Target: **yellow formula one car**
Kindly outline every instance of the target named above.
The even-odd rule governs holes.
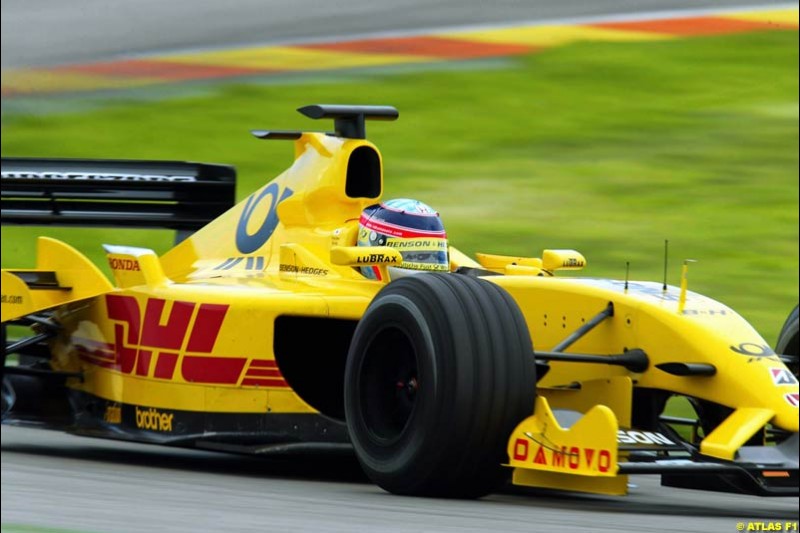
[[[798,496],[798,450],[797,309],[789,317],[776,355],[762,337],[732,309],[705,296],[661,283],[557,276],[558,270],[583,268],[586,259],[573,250],[544,250],[541,259],[479,254],[474,260],[447,244],[437,213],[412,200],[382,201],[382,155],[365,137],[365,120],[395,120],[398,111],[390,107],[317,105],[299,109],[306,117],[334,119],[335,133],[255,131],[257,138],[294,141],[294,163],[283,173],[234,206],[235,171],[230,167],[189,163],[82,160],[2,159],[2,221],[7,224],[49,224],[157,227],[177,229],[180,243],[161,257],[149,249],[105,245],[113,284],[85,257],[66,243],[40,236],[35,270],[2,270],[3,378],[3,422],[61,429],[77,434],[254,454],[354,450],[368,476],[387,491],[402,494],[474,498],[492,491],[509,475],[516,485],[624,495],[629,474],[659,474],[664,485],[765,495]],[[687,398],[698,414],[695,420],[665,416],[665,404],[673,395]]]

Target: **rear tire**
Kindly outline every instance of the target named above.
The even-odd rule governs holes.
[[[787,365],[794,375],[798,378],[798,371],[800,355],[798,352],[798,340],[800,328],[800,322],[798,318],[798,306],[796,306],[789,315],[782,328],[777,341],[775,351],[777,354],[790,356],[791,360]]]
[[[408,495],[468,498],[483,496],[495,489],[509,471],[500,465],[507,461],[506,444],[513,428],[533,410],[536,381],[532,346],[528,328],[516,303],[506,291],[489,281],[452,274],[421,274],[396,280],[379,292],[358,324],[351,344],[345,374],[345,412],[350,435],[362,467],[371,480],[389,492]]]

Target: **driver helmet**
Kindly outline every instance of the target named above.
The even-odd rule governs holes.
[[[434,271],[445,272],[449,271],[448,245],[445,230],[438,212],[422,202],[411,199],[393,199],[367,207],[362,213],[359,221],[358,246],[386,246],[397,249],[401,253],[402,261],[400,268],[421,271]],[[382,279],[379,270],[376,266],[360,267],[363,275],[370,279]]]

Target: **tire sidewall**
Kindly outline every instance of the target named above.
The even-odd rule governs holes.
[[[380,312],[374,312],[374,308],[369,309],[362,320],[364,329],[371,331],[371,335],[358,338],[352,346],[345,373],[345,409],[349,424],[356,430],[350,432],[352,441],[363,466],[371,471],[373,476],[380,476],[397,470],[399,464],[415,464],[420,458],[429,457],[430,427],[431,421],[437,419],[437,372],[436,349],[434,337],[424,316],[423,310],[409,298],[398,294],[390,294],[381,300]],[[369,347],[379,334],[394,327],[406,335],[415,351],[420,386],[412,413],[399,437],[394,439],[383,439],[373,433],[363,416],[364,406],[356,403],[363,401],[363,370],[369,356],[377,356],[369,351]]]

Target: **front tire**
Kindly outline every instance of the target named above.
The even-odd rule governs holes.
[[[481,496],[493,491],[504,478],[507,440],[514,427],[533,410],[536,381],[532,346],[528,328],[516,303],[504,289],[487,281],[453,274],[421,274],[396,280],[381,290],[370,305],[354,333],[345,372],[345,412],[350,436],[362,467],[371,480],[389,492],[408,495],[468,498]]]
[[[798,371],[800,355],[798,352],[798,340],[800,328],[800,321],[798,318],[798,306],[796,306],[789,315],[786,320],[779,335],[775,350],[777,354],[789,356],[791,361],[786,364],[794,375],[798,378]]]

